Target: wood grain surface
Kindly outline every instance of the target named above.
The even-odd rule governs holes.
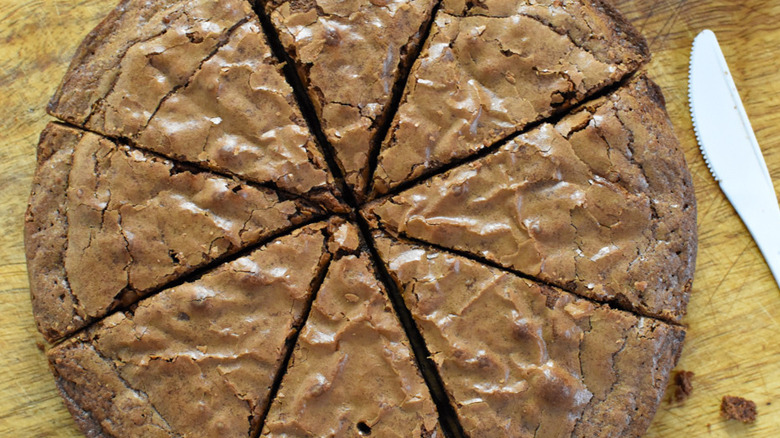
[[[697,149],[687,109],[687,67],[690,44],[700,29],[711,28],[718,35],[777,188],[780,181],[780,25],[780,2],[774,0],[734,2],[725,0],[667,1],[615,0],[618,6],[647,37],[655,57],[648,70],[665,92],[668,108],[692,170],[699,208],[699,254],[693,295],[685,322],[690,331],[678,368],[695,372],[693,396],[680,405],[664,399],[648,437],[776,437],[780,426],[780,291],[747,231],[710,176]],[[32,177],[38,135],[49,119],[44,110],[79,42],[115,4],[115,0],[0,0],[0,231],[0,437],[74,437],[81,436],[59,398],[42,351],[46,347],[32,320],[22,237],[22,224]],[[759,420],[751,426],[719,418],[719,402],[723,395],[740,395],[758,403]]]

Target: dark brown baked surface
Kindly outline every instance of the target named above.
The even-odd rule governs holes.
[[[262,437],[303,436],[393,436],[421,438],[441,437],[435,406],[416,364],[406,336],[374,271],[369,254],[356,248],[358,229],[353,225],[344,223],[337,232],[349,237],[335,250],[348,252],[331,262],[327,275],[314,301],[307,323],[298,340],[294,354],[266,420]]]
[[[39,164],[34,180],[30,204],[25,219],[25,239],[34,312],[39,329],[51,342],[70,334],[119,306],[126,304],[200,267],[294,226],[323,211],[298,199],[285,199],[275,192],[204,172],[177,167],[173,162],[126,147],[94,134],[52,123],[42,135],[39,150]]]
[[[648,429],[686,335],[681,323],[688,300],[696,258],[696,209],[690,176],[664,108],[663,94],[639,69],[650,58],[643,37],[604,0],[123,0],[83,42],[48,109],[57,121],[43,132],[24,232],[35,320],[51,346],[47,355],[64,401],[87,437],[364,436],[437,438],[473,436],[636,437]]]
[[[696,212],[692,181],[680,149],[656,86],[642,75],[610,95],[585,105],[555,124],[544,124],[518,137],[487,156],[434,177],[399,194],[367,205],[365,214],[375,217],[380,225],[405,235],[468,253],[599,301],[614,302],[645,315],[679,322],[685,312],[695,266],[696,244]]]
[[[669,375],[680,353],[685,333],[682,328],[607,307],[443,251],[394,239],[377,232],[377,246],[425,339],[466,434],[472,436],[635,437],[645,432],[663,395]]]

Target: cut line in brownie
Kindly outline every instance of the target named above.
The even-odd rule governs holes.
[[[333,179],[295,100],[292,89],[280,71],[280,64],[272,54],[257,18],[247,1],[229,0],[217,2],[208,0],[148,2],[124,0],[83,42],[49,108],[50,114],[68,122],[111,137],[127,139],[141,148],[260,183],[271,183],[285,190],[312,198],[334,209],[340,208]]]
[[[406,76],[432,18],[432,13],[437,0],[394,0],[378,2],[366,1],[336,2],[321,0],[306,2],[291,0],[270,0],[262,2],[288,54],[293,60],[327,138],[334,151],[347,183],[359,199],[363,197],[370,175],[370,157],[378,146],[386,120],[392,118],[392,97],[400,92],[401,82]]]
[[[202,266],[252,245],[323,213],[320,209],[298,199],[287,199],[268,189],[251,186],[206,172],[193,172],[177,169],[174,163],[113,142],[95,134],[52,123],[41,136],[38,167],[34,179],[30,203],[25,219],[25,242],[34,312],[39,329],[49,341],[53,341],[72,333],[121,305],[126,305]]]
[[[487,156],[433,177],[396,195],[375,201],[364,208],[364,214],[388,230],[448,248],[463,251],[578,294],[650,316],[680,322],[687,304],[695,266],[696,244],[696,208],[691,177],[664,108],[660,92],[646,76],[639,76],[612,94],[589,103],[552,125],[547,123],[521,135]]]
[[[324,223],[307,226],[268,244],[246,256],[213,270],[194,282],[182,284],[141,301],[130,311],[114,314],[47,352],[58,384],[67,405],[83,432],[89,436],[112,437],[142,436],[147,437],[192,437],[255,436],[260,426],[260,415],[266,408],[271,387],[291,346],[288,341],[302,325],[305,312],[330,260]]]
[[[446,1],[437,14],[431,34],[413,67],[400,106],[382,146],[373,180],[374,192],[381,195],[402,183],[433,172],[442,166],[467,157],[521,130],[529,124],[561,112],[635,71],[650,58],[646,42],[613,8],[600,1],[585,0],[578,2],[508,0],[478,2]]]
[[[663,396],[671,370],[677,361],[685,334],[681,327],[607,307],[548,286],[542,285],[456,255],[391,237],[377,230],[374,235],[378,250],[395,280],[431,353],[465,433],[469,436],[639,437],[645,432]]]
[[[298,339],[293,356],[263,428],[262,437],[313,436],[397,436],[423,438],[443,438],[435,406],[417,366],[406,336],[387,296],[386,290],[377,278],[368,253],[361,249],[359,230],[351,223],[343,223],[337,228],[330,252],[340,253],[329,266],[327,275],[314,301],[310,315]]]

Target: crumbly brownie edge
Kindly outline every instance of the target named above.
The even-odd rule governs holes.
[[[666,264],[669,268],[666,273],[673,273],[678,282],[678,288],[667,289],[663,296],[653,296],[651,292],[638,291],[638,302],[633,304],[619,299],[612,303],[613,307],[653,318],[658,318],[678,325],[686,313],[693,282],[698,250],[697,203],[690,169],[667,111],[666,101],[661,87],[650,78],[643,68],[633,75],[625,79],[619,87],[611,89],[609,93],[583,103],[571,110],[569,114],[574,115],[584,111],[594,113],[612,98],[626,98],[626,102],[615,102],[617,118],[625,125],[620,113],[633,113],[638,114],[653,146],[640,142],[635,142],[632,136],[630,148],[635,155],[630,158],[647,180],[648,186],[643,192],[653,204],[653,227],[673,226],[670,246],[678,247],[675,260],[671,249],[659,250],[651,248],[660,264]],[[573,289],[569,291],[582,296],[587,295]]]
[[[656,352],[656,360],[660,351],[662,359],[656,361],[656,368],[659,372],[653,387],[654,391],[643,392],[641,404],[647,401],[649,407],[642,418],[632,424],[630,431],[638,436],[644,435],[651,423],[659,407],[664,395],[673,370],[680,358],[687,333],[683,327],[664,324],[657,322],[655,324],[662,332],[663,340],[655,345],[660,346]]]
[[[667,301],[664,309],[658,308],[658,316],[678,324],[685,314],[690,297],[695,271],[698,248],[697,206],[692,177],[683,152],[672,123],[667,112],[665,99],[660,87],[643,73],[632,84],[637,93],[650,99],[657,106],[640,109],[643,120],[657,140],[657,147],[642,153],[648,158],[640,167],[650,183],[656,186],[652,193],[651,201],[665,202],[669,205],[678,205],[678,208],[666,212],[662,225],[678,225],[672,237],[676,237],[680,265],[671,267],[678,280],[678,289],[671,292],[674,299],[671,307]],[[646,312],[653,312],[654,306],[663,307],[642,297],[642,304],[646,305]],[[670,187],[656,187],[663,182],[677,183]],[[661,175],[670,178],[667,182],[653,176]]]
[[[589,0],[591,7],[598,13],[603,16],[613,24],[615,32],[619,38],[613,42],[632,48],[639,56],[640,61],[635,68],[640,66],[649,62],[652,56],[648,43],[644,35],[640,33],[632,23],[612,4],[610,0]]]
[[[105,434],[102,428],[98,422],[74,400],[66,389],[69,382],[62,378],[57,376],[55,371],[51,371],[55,374],[55,384],[65,406],[69,411],[77,426],[86,437],[91,438],[114,438]]]
[[[68,222],[66,208],[67,186],[75,147],[84,133],[51,122],[42,133],[38,147],[38,163],[34,178],[24,226],[24,238],[34,319],[39,330],[48,341],[54,341],[64,334],[81,326],[83,318],[77,311],[78,304],[71,292],[64,266],[64,255],[67,248]]]
[[[575,429],[573,436],[584,438],[595,436],[614,438],[631,437],[641,437],[648,429],[664,396],[673,369],[679,360],[686,335],[685,328],[656,320],[640,317],[637,329],[629,331],[626,343],[613,359],[614,363],[625,360],[627,365],[636,365],[626,356],[636,355],[643,365],[652,364],[646,367],[649,372],[638,377],[635,386],[624,389],[619,387],[632,382],[616,382],[607,397],[596,406],[588,409],[595,414],[595,418],[581,420]],[[632,409],[620,398],[625,392],[633,392],[635,397]],[[642,340],[653,339],[650,343],[651,349],[643,349]],[[620,428],[620,418],[630,418],[629,422]]]
[[[166,438],[173,435],[165,419],[161,417],[146,395],[129,386],[121,377],[113,365],[91,344],[90,339],[95,333],[93,329],[50,349],[47,353],[49,365],[65,404],[82,432],[89,438],[118,437],[119,432],[127,432],[127,436],[142,436],[152,438]],[[117,416],[115,411],[122,411],[123,415]]]
[[[82,125],[86,123],[91,113],[92,106],[90,97],[94,90],[94,83],[98,80],[93,77],[97,72],[89,70],[84,71],[82,66],[89,66],[91,58],[95,56],[105,39],[109,38],[116,28],[116,23],[124,19],[130,8],[129,6],[132,0],[121,0],[117,6],[88,34],[78,47],[64,76],[55,94],[48,103],[47,112],[54,117],[78,125]],[[76,96],[70,97],[73,93]]]

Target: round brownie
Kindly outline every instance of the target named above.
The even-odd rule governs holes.
[[[81,45],[48,110],[56,118],[40,136],[37,169],[24,227],[34,319],[51,346],[47,354],[61,395],[82,431],[89,437],[359,436],[438,437],[640,437],[649,426],[683,346],[685,315],[696,259],[696,207],[691,178],[666,112],[662,92],[641,70],[650,58],[645,40],[611,5],[601,0],[160,0],[123,0]]]

